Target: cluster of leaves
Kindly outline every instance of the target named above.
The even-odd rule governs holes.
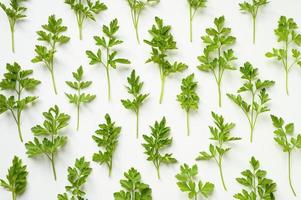
[[[268,80],[261,81],[258,77],[258,69],[253,67],[251,63],[245,62],[243,67],[240,67],[240,71],[242,75],[240,79],[244,80],[243,86],[238,89],[238,95],[230,94],[226,94],[234,103],[240,107],[246,116],[248,120],[250,128],[250,140],[252,143],[253,137],[253,131],[257,120],[259,115],[266,112],[270,110],[266,104],[270,101],[269,94],[265,91],[276,83],[274,81]],[[240,94],[241,93],[249,93],[251,97],[251,101],[247,102]],[[258,100],[255,98],[258,97]]]
[[[101,64],[105,67],[106,71],[107,80],[108,88],[108,99],[110,102],[111,96],[110,76],[109,72],[110,68],[116,69],[117,65],[120,64],[130,64],[130,61],[124,58],[118,58],[116,57],[118,53],[117,51],[113,49],[113,48],[122,43],[124,42],[118,39],[117,40],[116,34],[119,29],[118,21],[119,20],[115,19],[110,22],[109,26],[105,25],[104,24],[102,30],[104,34],[105,35],[101,37],[97,36],[93,36],[96,43],[96,45],[102,47],[98,49],[96,53],[94,53],[91,51],[86,51],[87,56],[90,60],[90,64],[93,65],[97,64]]]
[[[252,157],[250,161],[251,169],[246,170],[241,173],[243,177],[239,178],[236,179],[238,183],[242,185],[248,189],[243,189],[241,192],[234,195],[234,198],[240,200],[254,200],[258,199],[267,200],[275,200],[275,196],[274,194],[276,191],[276,184],[273,180],[266,178],[267,172],[263,170],[260,169],[260,165],[259,161]]]
[[[278,22],[278,27],[274,30],[275,34],[277,37],[277,42],[280,43],[284,44],[282,48],[273,48],[271,52],[266,52],[266,57],[271,58],[276,58],[282,65],[285,71],[286,93],[289,94],[288,78],[288,74],[289,72],[295,64],[297,64],[301,67],[301,52],[296,47],[297,45],[297,47],[301,46],[301,34],[297,33],[298,26],[292,18],[286,18],[285,16],[281,16]],[[291,56],[292,62],[290,62],[290,50],[291,52]]]
[[[256,21],[257,15],[259,8],[268,4],[269,2],[266,0],[252,0],[252,3],[251,3],[244,1],[244,2],[239,4],[241,12],[242,11],[248,13],[251,15],[253,24],[253,42],[255,45],[256,37]]]
[[[177,161],[173,156],[171,153],[167,153],[163,154],[159,151],[161,151],[165,148],[171,146],[172,142],[172,138],[169,137],[170,131],[170,127],[166,126],[166,119],[164,116],[163,118],[160,122],[156,121],[154,125],[155,126],[150,126],[151,132],[151,136],[143,135],[143,137],[145,141],[142,145],[146,151],[144,152],[147,156],[147,160],[152,162],[156,168],[158,179],[160,179],[160,167],[162,163],[165,164],[173,164],[177,162]]]
[[[232,148],[228,147],[225,147],[225,143],[226,144],[233,141],[240,140],[241,138],[231,136],[231,132],[235,125],[234,123],[227,123],[224,121],[224,117],[221,115],[217,115],[216,113],[212,112],[212,116],[214,120],[214,123],[216,127],[209,126],[209,127],[211,134],[211,140],[216,141],[216,144],[210,144],[209,148],[209,152],[202,151],[196,159],[197,160],[209,160],[214,159],[218,165],[222,183],[225,190],[227,190],[224,179],[223,174],[222,166],[223,156]]]
[[[215,28],[207,28],[206,31],[207,35],[201,37],[203,41],[207,46],[203,49],[203,55],[199,56],[198,59],[201,63],[198,67],[198,69],[205,72],[209,72],[213,73],[218,89],[218,99],[220,108],[222,104],[221,95],[221,87],[223,75],[226,70],[236,70],[232,63],[236,58],[232,49],[226,49],[235,43],[236,38],[230,35],[231,31],[231,28],[225,27],[225,20],[224,16],[218,17],[220,18],[215,18],[214,22]]]
[[[99,129],[95,131],[95,135],[92,136],[93,140],[97,143],[98,147],[105,149],[103,151],[99,150],[99,152],[93,154],[93,161],[99,163],[100,165],[105,164],[106,164],[109,169],[109,176],[111,176],[112,169],[113,163],[113,156],[116,149],[118,143],[118,139],[121,131],[121,127],[116,126],[114,121],[113,123],[108,113],[105,116],[106,123],[101,124],[99,125]]]
[[[136,73],[134,69],[131,73],[131,74],[127,79],[129,86],[126,87],[128,91],[129,94],[133,96],[133,99],[131,100],[129,99],[121,100],[123,106],[127,109],[134,111],[136,115],[136,136],[138,139],[139,133],[139,114],[140,108],[146,99],[149,95],[150,94],[142,94],[141,91],[144,83],[140,81],[140,78]]]
[[[92,102],[96,97],[96,95],[95,95],[83,93],[80,91],[87,88],[92,84],[92,81],[82,81],[84,72],[82,66],[80,66],[77,70],[77,71],[72,73],[75,80],[74,82],[70,81],[66,81],[66,84],[73,89],[77,91],[77,93],[73,94],[65,93],[70,103],[75,104],[77,109],[77,130],[79,130],[80,116],[80,106],[82,103],[84,104]]]
[[[64,147],[67,141],[67,136],[59,136],[59,131],[67,126],[70,119],[70,116],[64,113],[61,113],[58,106],[56,105],[50,108],[47,112],[42,112],[45,119],[42,125],[38,125],[34,126],[31,130],[34,135],[34,140],[29,142],[25,144],[26,148],[26,153],[28,157],[33,158],[39,156],[44,155],[48,158],[51,163],[54,177],[55,181],[57,179],[55,165],[55,160],[57,152],[63,147]],[[41,141],[38,137],[44,137]]]
[[[192,33],[192,26],[193,20],[198,10],[206,7],[206,4],[207,0],[187,0],[189,5],[189,17],[190,33],[190,41],[191,43],[193,38]]]
[[[81,41],[83,37],[83,36],[82,32],[85,19],[90,19],[88,20],[96,21],[95,16],[96,15],[106,10],[107,10],[107,6],[103,3],[98,0],[94,2],[90,0],[65,0],[65,3],[70,6],[70,7],[74,12],[76,16],[79,32],[79,37]]]
[[[137,42],[140,44],[139,33],[138,29],[140,16],[141,12],[148,6],[157,4],[161,1],[159,0],[125,0],[127,1],[130,8],[132,21],[135,30]]]
[[[70,38],[62,34],[67,31],[67,27],[62,25],[62,21],[63,22],[61,18],[57,19],[56,19],[55,15],[52,15],[48,17],[48,24],[46,24],[42,25],[43,30],[37,31],[38,39],[38,41],[42,41],[47,45],[36,45],[35,48],[36,55],[31,61],[34,63],[43,63],[46,68],[48,69],[51,74],[51,78],[55,94],[57,94],[57,90],[56,85],[54,74],[54,58],[55,54],[57,51],[57,45],[61,45],[65,44],[69,42]]]
[[[4,4],[0,2],[0,6],[6,14],[7,16],[10,27],[11,35],[11,42],[12,52],[15,52],[15,44],[14,39],[15,25],[18,21],[22,20],[26,17],[25,13],[27,9],[27,8],[22,5],[23,1],[24,2],[28,0],[10,0],[10,7],[9,7]]]
[[[141,175],[136,169],[132,168],[128,170],[130,171],[124,173],[124,175],[126,179],[120,180],[120,184],[125,189],[114,193],[114,199],[117,200],[131,200],[129,199],[138,200],[152,200],[152,191],[150,187],[146,184],[141,181]]]
[[[151,57],[146,61],[147,63],[152,62],[158,65],[159,67],[161,83],[161,89],[160,98],[159,102],[162,103],[163,99],[165,82],[166,78],[172,74],[175,73],[181,72],[188,68],[189,67],[185,64],[180,62],[172,62],[174,63],[169,62],[166,58],[168,56],[167,54],[170,50],[174,50],[177,49],[175,39],[174,41],[173,35],[169,32],[171,32],[171,26],[167,26],[163,25],[163,20],[158,17],[155,18],[155,23],[149,31],[149,33],[152,37],[152,39],[150,40],[144,40],[144,42],[152,47]]]
[[[294,195],[296,196],[296,194],[292,184],[291,177],[291,153],[294,149],[299,148],[300,150],[301,146],[301,134],[299,134],[295,137],[293,137],[294,131],[294,124],[292,123],[285,124],[283,118],[274,116],[275,115],[271,115],[271,117],[273,124],[276,129],[274,132],[274,140],[280,145],[284,152],[288,153],[288,163],[289,175],[288,173],[289,184]]]
[[[28,96],[23,98],[21,94],[25,91],[33,91],[36,87],[36,86],[40,84],[40,81],[29,77],[33,74],[33,70],[23,70],[19,64],[15,62],[15,63],[11,64],[7,63],[6,68],[7,72],[4,74],[4,78],[1,80],[0,85],[1,90],[8,90],[9,92],[13,92],[16,94],[7,97],[0,93],[0,114],[5,112],[10,111],[12,115],[17,126],[20,140],[23,142],[21,127],[21,115],[23,110],[30,104],[37,100],[38,97],[34,96]]]
[[[199,98],[199,97],[196,92],[197,86],[198,86],[196,81],[194,81],[194,74],[192,74],[186,77],[187,78],[182,79],[181,92],[178,96],[177,94],[177,100],[181,105],[181,107],[185,110],[186,114],[186,119],[187,133],[189,136],[190,132],[189,117],[189,112],[192,110],[198,110]]]
[[[193,199],[197,200],[199,195],[200,195],[205,198],[207,198],[213,193],[214,189],[214,184],[213,184],[209,182],[204,183],[200,180],[197,179],[198,173],[198,168],[196,164],[191,167],[190,167],[186,164],[184,164],[180,166],[180,172],[176,175],[176,179],[178,180],[177,184],[179,188],[182,192],[184,192],[188,193],[188,195],[189,199]]]
[[[65,188],[68,193],[70,193],[71,197],[69,198],[67,193],[61,194],[60,193],[57,197],[58,200],[85,200],[85,194],[86,194],[83,190],[83,186],[86,182],[88,177],[91,173],[92,169],[90,166],[90,162],[87,162],[84,157],[80,157],[82,158],[76,159],[74,167],[69,167],[68,170],[68,180],[70,184],[71,185],[66,186]]]
[[[22,160],[16,156],[13,158],[12,165],[8,170],[8,173],[6,177],[7,180],[0,179],[0,186],[9,191],[12,193],[12,200],[16,200],[18,195],[19,196],[21,195],[25,192],[27,184],[27,175],[28,177],[27,166],[25,165],[23,165]]]

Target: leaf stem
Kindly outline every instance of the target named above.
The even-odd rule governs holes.
[[[253,44],[257,43],[256,42],[256,16],[254,16],[252,17],[253,25]]]
[[[110,68],[106,67],[106,71],[107,81],[108,87],[107,85],[108,88],[107,89],[108,101],[111,101],[111,91],[110,78],[110,74],[109,69]]]
[[[296,196],[297,196],[293,187],[291,179],[291,151],[289,151],[288,154],[288,172],[289,184],[292,191],[295,197]]]
[[[55,80],[53,68],[50,70],[52,83],[54,91],[56,95],[58,94],[56,85],[56,81]]]
[[[14,26],[15,22],[10,20],[9,23],[10,21],[10,25],[11,39],[11,44],[12,52],[15,53],[15,43],[14,30]]]
[[[190,4],[189,5],[189,32],[190,36],[189,34],[190,38],[190,42],[192,42],[193,37],[192,39],[193,36],[192,35],[192,23],[193,19],[192,12],[192,8]]]
[[[165,82],[166,78],[163,74],[161,77],[161,89],[159,103],[162,104],[164,94]]]
[[[79,130],[80,118],[80,106],[78,103],[77,108],[77,132]]]
[[[12,200],[16,200],[16,195],[15,191],[12,191]]]
[[[222,158],[223,157],[219,156],[219,160],[218,165],[220,174],[223,187],[225,191],[227,191],[227,187],[226,187],[223,174],[222,163]]]
[[[219,81],[217,85],[218,85],[218,102],[220,108],[222,106],[221,93],[221,84]]]
[[[17,117],[17,124],[19,137],[22,143],[23,143],[23,140],[21,126],[21,118],[20,120],[21,116],[21,112],[18,112]]]
[[[109,177],[111,177],[112,171],[112,159],[110,159],[110,161],[108,165],[109,171]]]
[[[189,110],[187,110],[186,113],[186,120],[187,134],[189,137],[190,133],[190,123],[189,120],[190,122],[189,118],[190,118],[189,114]]]
[[[136,112],[136,137],[138,140],[139,136],[139,107]]]
[[[53,175],[54,175],[54,179],[56,182],[57,178],[56,171],[54,158],[54,154],[52,152],[51,157],[51,159],[50,159],[52,167]]]
[[[157,178],[160,179],[160,167],[158,166],[157,168],[156,166]]]

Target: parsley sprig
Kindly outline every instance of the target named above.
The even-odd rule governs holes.
[[[42,25],[43,30],[37,31],[38,39],[38,41],[41,41],[45,43],[45,45],[36,45],[35,48],[36,55],[32,60],[33,63],[43,63],[46,68],[47,68],[51,75],[52,84],[55,92],[56,95],[57,93],[56,83],[55,81],[54,72],[55,52],[56,54],[58,45],[62,45],[67,43],[68,41],[69,43],[70,38],[62,34],[67,31],[67,27],[62,25],[62,21],[63,22],[61,18],[57,19],[54,14],[48,17],[48,24],[46,24]]]
[[[164,116],[160,122],[156,121],[154,125],[155,126],[150,126],[151,131],[151,135],[150,136],[146,135],[142,135],[145,141],[142,145],[146,151],[144,152],[147,156],[147,160],[152,162],[156,169],[158,179],[160,179],[160,168],[161,164],[173,164],[177,162],[177,160],[173,157],[172,153],[168,153],[162,154],[161,151],[166,148],[172,145],[172,139],[173,138],[169,137],[170,132],[170,128],[166,124],[166,119]]]
[[[222,80],[225,70],[236,70],[232,63],[236,58],[232,49],[228,49],[228,47],[234,44],[236,40],[236,38],[230,35],[231,31],[231,28],[225,27],[225,20],[224,16],[218,17],[220,18],[215,18],[214,22],[215,28],[207,28],[206,31],[207,35],[201,37],[203,41],[207,46],[203,49],[203,55],[199,56],[198,59],[201,63],[198,67],[198,69],[205,72],[209,72],[213,73],[218,89],[218,103],[221,108],[221,104],[222,106],[221,89]]]
[[[11,37],[11,46],[13,54],[15,51],[15,36],[14,38],[15,30],[15,26],[17,22],[23,20],[26,16],[25,11],[26,13],[27,8],[22,5],[24,1],[25,2],[28,0],[10,0],[10,5],[9,7],[4,4],[0,2],[0,6],[7,16],[10,27]]]
[[[89,87],[92,83],[92,81],[83,81],[83,77],[84,73],[82,66],[80,66],[77,70],[77,71],[72,73],[75,80],[74,82],[70,81],[66,81],[66,84],[73,89],[76,90],[77,93],[74,94],[66,93],[65,94],[69,100],[69,102],[76,105],[77,113],[77,130],[79,130],[80,118],[80,108],[81,104],[86,104],[92,102],[96,97],[96,95],[82,93],[82,89],[83,90]]]
[[[230,142],[236,141],[242,139],[240,138],[231,136],[231,132],[235,125],[234,123],[227,123],[224,121],[224,117],[221,115],[217,115],[216,113],[212,112],[212,116],[214,120],[214,123],[216,127],[210,126],[209,127],[211,135],[210,139],[216,142],[216,144],[210,144],[209,148],[209,152],[202,151],[196,159],[197,160],[209,160],[214,159],[217,164],[219,168],[219,172],[221,177],[222,184],[224,189],[227,191],[227,188],[224,179],[222,165],[223,158],[225,154],[229,152],[231,149],[227,144]]]
[[[187,0],[189,5],[189,34],[190,42],[192,42],[193,38],[193,32],[192,34],[193,30],[192,31],[193,24],[193,20],[197,12],[201,9],[206,7],[206,4],[207,0]]]
[[[137,199],[138,200],[152,200],[152,191],[148,184],[143,183],[141,179],[141,174],[134,168],[130,168],[127,173],[126,171],[124,174],[125,179],[120,180],[121,185],[124,189],[118,192],[114,192],[114,199],[117,200]]]
[[[102,29],[104,36],[100,37],[98,36],[94,36],[94,39],[96,43],[96,45],[100,47],[97,51],[96,54],[89,50],[85,52],[90,60],[90,65],[100,64],[104,66],[106,70],[107,84],[108,90],[108,99],[110,102],[111,98],[111,93],[110,72],[110,68],[116,69],[117,65],[122,64],[130,64],[130,61],[124,58],[116,58],[116,57],[118,53],[114,48],[118,45],[124,42],[116,37],[117,32],[119,29],[118,21],[119,20],[115,19],[110,22],[109,26],[105,25],[104,24]]]
[[[197,200],[199,195],[203,198],[207,198],[213,193],[214,189],[214,184],[207,182],[203,183],[202,181],[197,178],[198,174],[198,168],[196,164],[191,167],[186,164],[184,164],[180,166],[180,172],[176,175],[176,179],[178,180],[177,184],[179,188],[182,192],[184,192],[188,193],[189,200],[190,199],[192,199]]]
[[[86,198],[84,198],[86,194],[83,190],[83,187],[87,180],[87,179],[91,173],[92,169],[90,166],[90,162],[87,162],[83,156],[75,161],[74,167],[68,167],[68,180],[70,185],[66,186],[65,188],[67,192],[62,194],[59,194],[57,197],[58,200],[83,200]],[[70,198],[68,197],[69,195],[67,194],[68,192],[70,194]]]
[[[35,90],[40,83],[40,81],[29,77],[33,74],[33,70],[23,70],[19,64],[15,62],[15,63],[11,64],[7,63],[6,68],[7,72],[4,74],[4,78],[1,80],[0,85],[1,90],[6,90],[15,94],[7,96],[0,94],[0,114],[9,111],[12,115],[18,129],[19,137],[22,143],[23,141],[21,126],[21,115],[23,111],[27,108],[29,104],[31,104],[37,100],[38,96],[30,96],[22,97],[24,92],[27,91],[29,92]]]
[[[283,48],[273,48],[271,52],[267,52],[265,55],[269,58],[276,58],[282,65],[284,69],[285,73],[285,78],[286,92],[288,96],[289,94],[289,80],[288,75],[292,68],[297,64],[301,67],[301,53],[299,49],[297,48],[301,46],[301,34],[297,33],[298,26],[295,22],[293,18],[288,18],[284,16],[281,16],[278,22],[278,27],[274,30],[275,34],[277,37],[277,42],[283,44]]]
[[[136,75],[136,73],[134,69],[131,73],[131,74],[127,79],[129,86],[126,87],[128,91],[129,94],[133,96],[133,98],[132,100],[128,99],[121,100],[123,106],[127,109],[134,111],[136,115],[136,136],[138,139],[139,135],[139,118],[140,108],[146,99],[149,95],[150,94],[142,94],[141,91],[144,83],[141,81],[140,80],[140,76]]]
[[[292,191],[295,196],[296,196],[296,194],[292,183],[291,176],[291,155],[293,151],[297,148],[301,149],[301,134],[299,134],[295,137],[293,137],[294,131],[294,124],[292,123],[285,124],[283,118],[272,115],[271,116],[271,117],[273,124],[276,129],[274,132],[274,139],[277,144],[282,148],[284,152],[288,154],[288,174],[289,184]]]
[[[254,141],[253,140],[253,132],[259,115],[264,113],[270,111],[268,104],[270,100],[269,96],[266,90],[271,87],[276,83],[270,80],[265,80],[261,81],[258,77],[258,68],[254,68],[250,62],[246,62],[243,67],[240,67],[240,71],[242,75],[240,79],[244,80],[243,86],[240,87],[237,92],[237,95],[231,94],[226,94],[234,103],[240,107],[246,116],[248,120],[250,128],[250,142]],[[244,99],[239,93],[249,93],[251,97],[249,102],[246,102],[248,98]]]
[[[23,164],[21,159],[19,157],[15,156],[14,157],[12,162],[12,166],[8,169],[8,173],[6,176],[6,178],[7,180],[0,179],[0,186],[4,188],[6,190],[11,192],[12,194],[12,200],[16,200],[18,195],[19,196],[21,195],[25,192],[27,185],[27,177],[28,175],[27,166]]]
[[[241,173],[242,177],[236,179],[237,182],[246,188],[246,189],[241,190],[243,191],[234,195],[234,198],[240,200],[260,199],[265,200],[275,200],[276,184],[273,180],[266,178],[267,174],[268,173],[264,170],[260,169],[260,164],[253,156],[249,162],[251,166],[251,169],[248,169],[242,172]]]
[[[88,19],[94,21],[96,21],[95,16],[96,15],[106,10],[107,10],[107,6],[103,3],[98,0],[94,2],[90,0],[65,0],[65,3],[69,5],[70,7],[74,12],[76,16],[79,32],[79,37],[81,41],[83,38],[83,25],[85,20]]]
[[[186,117],[187,135],[191,134],[190,133],[190,128],[189,115],[190,111],[197,110],[198,110],[199,97],[196,92],[197,87],[197,83],[198,82],[194,81],[194,74],[192,74],[186,77],[187,78],[182,79],[181,92],[178,96],[177,94],[177,100],[180,104],[183,109],[184,109],[186,113]]]
[[[239,4],[241,12],[242,11],[250,14],[252,18],[253,30],[253,44],[255,44],[256,40],[256,20],[259,8],[264,6],[268,4],[269,2],[266,0],[252,0],[251,3],[245,1]]]
[[[175,40],[174,39],[172,34],[171,33],[171,26],[167,25],[166,27],[163,23],[163,20],[158,17],[155,17],[155,23],[149,31],[149,33],[152,37],[152,39],[150,40],[144,40],[145,43],[151,46],[152,49],[151,56],[146,62],[148,63],[152,62],[158,65],[160,73],[161,85],[161,89],[159,103],[161,104],[163,100],[164,90],[166,78],[172,74],[175,73],[181,72],[188,68],[189,67],[185,64],[180,62],[175,62],[171,63],[165,58],[168,57],[168,53],[169,51],[177,49]]]
[[[34,135],[34,140],[29,142],[25,144],[26,149],[26,153],[28,157],[32,158],[44,155],[48,158],[51,163],[54,177],[55,181],[57,178],[55,164],[55,159],[59,150],[64,147],[67,141],[67,136],[60,136],[59,133],[61,130],[67,126],[70,119],[70,116],[64,113],[61,113],[58,106],[56,105],[50,108],[47,112],[42,112],[45,119],[42,125],[38,125],[34,126],[31,130]],[[42,137],[42,140],[38,139],[38,137]]]
[[[96,142],[97,146],[104,150],[99,150],[98,153],[94,153],[93,156],[93,161],[100,164],[100,165],[105,164],[106,164],[109,169],[109,176],[111,176],[113,164],[113,156],[117,147],[118,141],[119,136],[121,131],[121,127],[117,126],[116,126],[115,122],[112,121],[110,115],[106,113],[105,118],[105,123],[99,125],[99,129],[95,131],[95,135],[92,136],[93,140]]]

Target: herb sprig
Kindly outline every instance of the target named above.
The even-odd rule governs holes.
[[[189,34],[190,42],[192,42],[193,38],[193,32],[192,34],[193,30],[192,31],[193,24],[193,20],[197,12],[201,9],[206,7],[206,4],[207,0],[187,0],[189,5]]]
[[[4,74],[4,78],[1,80],[0,85],[1,90],[6,90],[15,94],[7,97],[0,93],[0,114],[9,111],[12,115],[15,122],[17,126],[18,130],[19,137],[21,142],[23,142],[22,132],[21,127],[21,115],[24,110],[28,107],[28,105],[33,103],[39,98],[36,96],[30,96],[22,97],[24,90],[29,92],[35,90],[40,83],[40,81],[29,77],[33,74],[33,70],[23,70],[19,64],[15,62],[15,63],[11,64],[7,63],[6,68],[7,72]]]

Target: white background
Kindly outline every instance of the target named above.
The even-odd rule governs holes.
[[[97,23],[86,21],[84,28],[84,41],[79,41],[76,19],[72,10],[61,0],[32,0],[25,4],[28,8],[27,19],[16,26],[16,54],[11,54],[9,26],[5,15],[1,10],[0,15],[1,36],[0,41],[0,67],[1,77],[5,70],[5,64],[16,61],[25,68],[34,69],[34,77],[43,82],[34,93],[40,97],[34,106],[24,112],[22,125],[25,142],[34,139],[30,129],[34,125],[42,123],[43,119],[41,113],[56,104],[65,112],[72,116],[69,127],[63,130],[62,134],[68,136],[69,140],[64,149],[58,153],[56,163],[58,180],[54,182],[50,163],[44,156],[33,160],[26,157],[24,144],[19,143],[16,126],[8,112],[0,116],[1,137],[0,142],[0,178],[4,177],[14,155],[21,157],[29,169],[28,188],[20,200],[55,200],[58,193],[64,193],[67,182],[67,166],[73,166],[75,159],[84,156],[89,160],[98,149],[91,136],[103,121],[105,113],[109,113],[114,121],[123,128],[114,158],[112,178],[108,177],[107,167],[91,162],[93,171],[85,187],[88,199],[94,200],[99,199],[108,200],[113,199],[113,193],[121,189],[119,181],[132,165],[142,173],[143,181],[149,184],[153,190],[153,198],[157,200],[171,199],[177,200],[189,198],[177,188],[175,175],[179,170],[179,165],[183,163],[193,164],[200,150],[207,150],[210,140],[208,125],[212,125],[211,110],[223,115],[227,121],[237,123],[232,135],[244,138],[232,145],[232,149],[224,159],[224,173],[229,192],[224,191],[221,184],[217,166],[213,161],[198,163],[201,180],[215,183],[215,192],[210,198],[216,200],[221,199],[226,200],[233,199],[233,195],[241,190],[241,186],[234,179],[239,176],[241,171],[249,167],[248,161],[253,154],[260,161],[262,168],[268,171],[268,176],[277,182],[277,200],[300,200],[301,190],[300,151],[293,152],[293,181],[298,197],[294,197],[289,188],[287,176],[287,156],[273,140],[273,129],[268,113],[259,118],[254,134],[254,144],[249,144],[249,127],[246,119],[241,110],[225,96],[226,92],[234,93],[241,84],[239,71],[226,72],[223,81],[223,108],[217,107],[217,89],[212,75],[197,71],[197,56],[201,54],[204,45],[200,38],[206,28],[212,26],[215,17],[225,15],[226,25],[232,28],[233,35],[237,37],[237,41],[233,48],[238,59],[235,65],[240,66],[247,60],[258,67],[261,79],[272,79],[276,81],[275,87],[269,90],[272,100],[270,105],[272,113],[283,117],[288,122],[295,122],[296,132],[301,128],[300,108],[301,94],[300,88],[301,70],[296,67],[290,72],[290,96],[286,96],[284,85],[284,71],[278,63],[265,58],[264,54],[277,44],[273,31],[281,14],[292,18],[301,25],[299,10],[301,4],[300,0],[274,0],[258,13],[256,46],[252,44],[251,17],[239,12],[238,0],[210,0],[206,8],[194,18],[194,41],[190,43],[188,37],[188,6],[186,0],[164,0],[156,7],[147,9],[141,16],[140,31],[141,39],[149,38],[147,31],[153,23],[155,15],[163,18],[165,24],[171,24],[178,47],[172,58],[187,63],[190,68],[182,74],[178,74],[167,79],[163,105],[158,104],[160,82],[157,66],[144,63],[149,56],[150,48],[146,44],[137,45],[131,20],[129,8],[125,0],[104,0],[109,9],[96,17]],[[155,169],[143,153],[142,139],[135,140],[135,115],[122,107],[120,99],[129,97],[125,88],[126,78],[134,67],[145,83],[144,91],[151,93],[150,97],[141,109],[141,134],[150,134],[149,125],[153,125],[154,121],[166,116],[168,124],[171,128],[171,135],[174,139],[172,147],[168,149],[179,160],[179,164],[161,167],[161,180],[157,180]],[[85,50],[95,50],[93,35],[101,35],[101,26],[107,23],[117,16],[120,23],[119,37],[126,42],[120,46],[120,54],[133,62],[130,67],[119,66],[117,70],[111,70],[112,90],[112,103],[107,103],[105,71],[101,66],[89,66]],[[56,56],[55,71],[59,95],[54,95],[48,71],[39,64],[33,64],[29,61],[34,57],[34,45],[38,44],[36,32],[52,13],[61,18],[68,27],[67,35],[71,37],[71,41],[66,45],[59,48]],[[96,100],[81,110],[81,123],[80,132],[75,130],[76,114],[74,106],[68,102],[63,92],[72,92],[64,82],[72,79],[71,72],[75,70],[83,64],[86,79],[94,82],[89,92],[97,94]],[[176,96],[180,91],[180,80],[194,71],[199,84],[198,93],[200,97],[199,111],[191,115],[191,137],[186,137],[185,114],[176,100]],[[1,189],[0,200],[11,200],[11,194]]]

